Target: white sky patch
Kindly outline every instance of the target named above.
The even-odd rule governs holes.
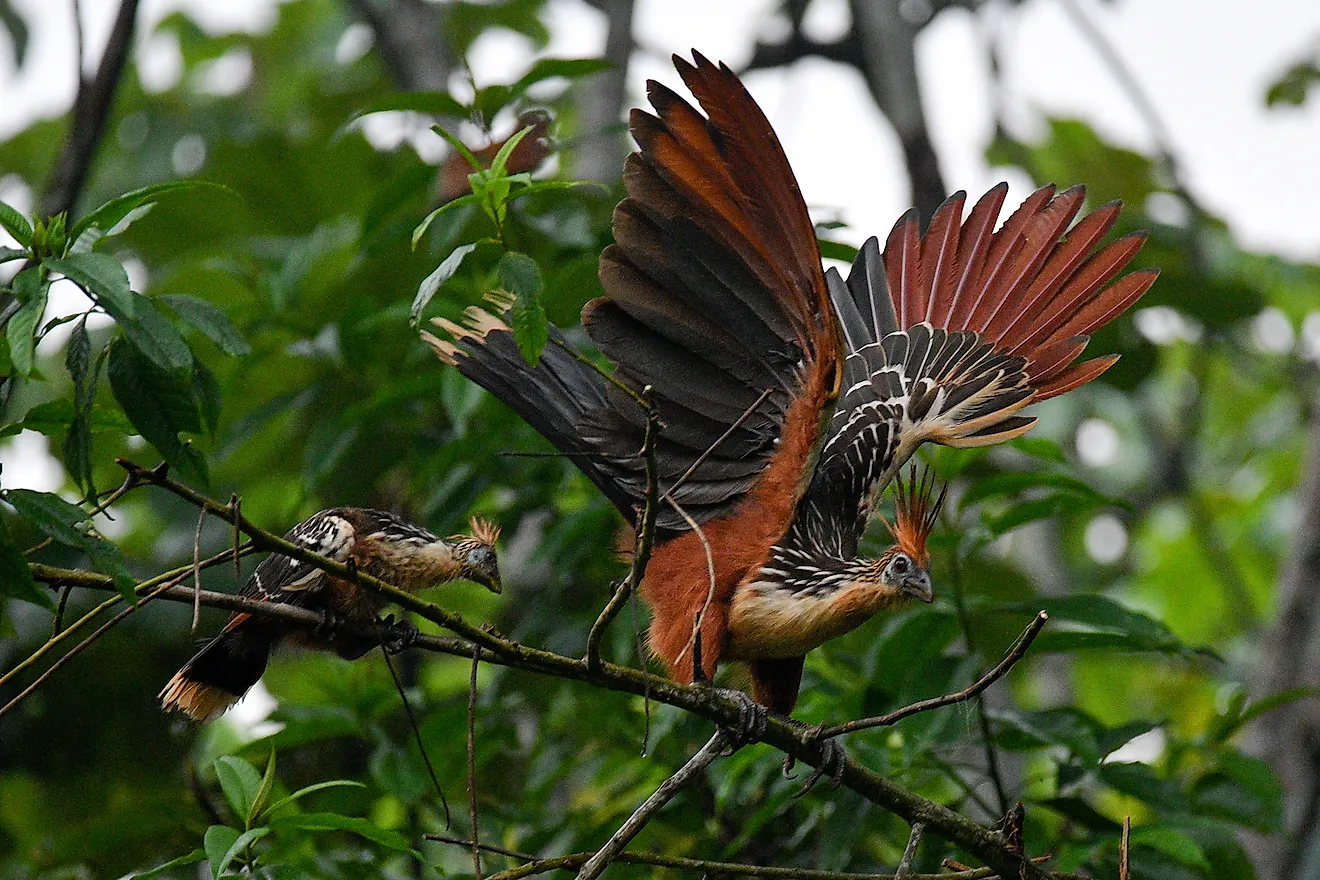
[[[250,84],[253,67],[253,61],[250,52],[245,48],[233,48],[217,58],[198,66],[192,81],[199,93],[230,97],[241,92]]]
[[[171,154],[171,163],[176,173],[182,177],[187,177],[197,173],[205,163],[207,150],[205,141],[201,135],[194,133],[183,136],[176,142]]]
[[[1162,728],[1155,728],[1134,738],[1104,758],[1102,763],[1139,763],[1153,764],[1163,755],[1167,744],[1167,736]]]
[[[25,430],[17,435],[0,442],[0,484],[9,489],[23,488],[41,492],[56,492],[65,484],[65,473],[58,461],[51,455],[48,439],[40,433],[30,430]]]
[[[1262,310],[1252,321],[1251,330],[1252,341],[1260,351],[1271,354],[1285,354],[1292,350],[1295,338],[1294,330],[1287,316],[1278,308],[1271,306]]]
[[[282,724],[266,720],[278,705],[277,701],[265,686],[263,682],[259,680],[238,703],[226,712],[224,718],[236,731],[244,741],[251,741],[272,734],[282,728]]]
[[[1078,454],[1083,463],[1092,467],[1104,467],[1112,464],[1117,460],[1120,450],[1120,440],[1117,432],[1109,422],[1096,418],[1084,420],[1078,427],[1076,437],[1076,445]]]
[[[341,66],[348,66],[366,54],[375,42],[373,30],[363,22],[355,22],[345,29],[336,46],[335,53],[335,62]]]
[[[1128,546],[1128,532],[1123,523],[1115,516],[1105,513],[1094,517],[1087,525],[1084,535],[1084,542],[1088,555],[1094,560],[1102,564],[1114,564],[1124,557]]]

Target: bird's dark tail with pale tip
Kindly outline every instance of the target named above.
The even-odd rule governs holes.
[[[242,698],[263,674],[271,651],[280,636],[273,628],[252,621],[243,614],[243,619],[236,619],[225,631],[210,642],[169,680],[159,695],[164,709],[182,712],[195,721],[210,721],[217,717]]]

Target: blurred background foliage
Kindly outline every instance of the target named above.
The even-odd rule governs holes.
[[[577,655],[621,565],[615,551],[621,521],[590,484],[502,405],[433,359],[408,319],[418,287],[455,249],[494,232],[476,204],[442,212],[412,248],[413,228],[445,198],[463,194],[465,168],[451,155],[412,148],[434,117],[477,149],[504,139],[542,107],[553,120],[536,179],[600,178],[606,185],[539,192],[510,204],[501,238],[540,266],[545,313],[574,339],[578,309],[600,291],[594,268],[620,191],[622,77],[568,64],[537,84],[461,82],[465,51],[487,29],[509,29],[542,47],[550,37],[541,2],[447,3],[290,0],[267,33],[209,34],[182,12],[159,21],[151,37],[177,40],[183,70],[172,86],[148,89],[130,60],[70,224],[123,193],[184,177],[219,185],[158,194],[154,209],[95,247],[126,269],[84,321],[91,362],[112,342],[110,377],[75,395],[77,323],[9,325],[3,425],[44,434],[69,475],[60,491],[69,501],[119,484],[118,454],[151,464],[160,454],[219,499],[238,492],[246,516],[277,532],[323,507],[351,504],[389,508],[446,535],[477,513],[502,523],[503,597],[460,583],[430,598],[530,644]],[[1172,159],[1115,147],[1078,119],[1051,119],[1043,138],[1026,144],[1001,129],[986,156],[1039,182],[1086,183],[1091,203],[1125,200],[1119,232],[1151,230],[1140,261],[1164,271],[1139,311],[1098,335],[1093,350],[1124,355],[1102,381],[1035,409],[1042,422],[1027,440],[987,451],[935,451],[929,459],[954,484],[935,559],[936,604],[883,617],[812,654],[797,716],[811,722],[867,716],[964,686],[997,660],[1038,609],[1053,620],[1026,660],[979,705],[931,713],[848,739],[849,752],[895,781],[989,823],[1023,800],[1031,854],[1054,853],[1053,868],[1117,877],[1119,822],[1133,816],[1133,876],[1148,878],[1320,877],[1304,781],[1275,773],[1243,731],[1315,681],[1261,671],[1304,650],[1276,641],[1281,588],[1307,500],[1299,490],[1313,405],[1320,267],[1249,252],[1180,185]],[[204,876],[246,828],[266,829],[236,850],[270,876],[460,876],[472,869],[466,849],[420,839],[444,824],[383,662],[286,653],[264,677],[275,711],[194,728],[160,712],[153,695],[191,651],[187,608],[161,603],[125,621],[0,720],[0,877],[120,876],[194,852],[165,876]],[[594,847],[710,733],[707,725],[663,705],[486,665],[479,674],[477,771],[482,839],[548,856]],[[849,871],[891,871],[909,829],[848,791],[821,786],[800,801],[766,746],[723,760],[644,831],[636,846],[672,854]],[[401,659],[432,761],[463,829],[468,662],[412,653]],[[140,489],[94,523],[123,555],[91,562],[140,579],[192,560],[196,511],[162,493]],[[10,192],[41,193],[71,121],[39,120],[0,145],[0,176]],[[498,284],[499,246],[477,247],[425,305],[425,315],[454,318]],[[49,638],[52,614],[36,602],[4,600],[0,668],[10,669]],[[9,563],[55,529],[15,492],[0,512]],[[264,804],[304,786],[342,778],[362,783],[314,791],[267,816],[250,809],[272,750],[279,752]],[[1284,59],[1271,103],[1304,102],[1315,64]],[[164,327],[103,315],[128,286],[154,303]],[[613,626],[607,655],[635,664],[642,608]],[[628,58],[631,3],[600,2],[612,25],[608,55]],[[87,567],[75,540],[36,550],[28,560]],[[917,202],[933,185],[915,138],[904,137]],[[149,363],[161,334],[186,346],[180,370]],[[412,14],[425,26],[430,60],[399,51]],[[133,403],[132,383],[178,394],[156,408]],[[957,852],[929,838],[917,862],[926,871]],[[230,534],[216,522],[203,530],[202,554],[222,551]],[[21,46],[23,20],[0,1],[0,22]],[[237,589],[224,565],[203,575],[208,588]],[[72,593],[66,620],[104,598]],[[34,329],[44,334],[30,369],[20,361]],[[215,78],[223,63],[247,69],[235,86]],[[0,686],[0,703],[15,697],[31,674]],[[806,2],[779,11],[798,30]],[[0,270],[18,294],[17,257]],[[617,865],[619,877],[659,870]],[[433,111],[366,117],[385,108]],[[205,611],[203,633],[224,620]]]

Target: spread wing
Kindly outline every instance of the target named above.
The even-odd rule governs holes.
[[[309,564],[274,552],[261,562],[240,591],[240,596],[265,601],[286,603],[302,606],[324,586],[327,576],[325,572]],[[333,510],[320,512],[294,527],[285,535],[285,539],[315,553],[343,562],[351,553],[357,532],[350,521]]]

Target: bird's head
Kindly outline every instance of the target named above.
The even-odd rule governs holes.
[[[930,573],[930,556],[926,541],[936,523],[948,485],[941,487],[937,495],[934,491],[936,481],[928,467],[918,475],[914,469],[906,481],[900,473],[895,482],[895,517],[893,522],[885,521],[896,542],[877,561],[883,583],[905,595],[930,603],[934,599]]]
[[[471,523],[472,535],[458,535],[448,539],[453,543],[455,556],[459,562],[458,575],[483,585],[495,593],[500,593],[502,588],[495,546],[501,529],[493,523],[473,516]]]

